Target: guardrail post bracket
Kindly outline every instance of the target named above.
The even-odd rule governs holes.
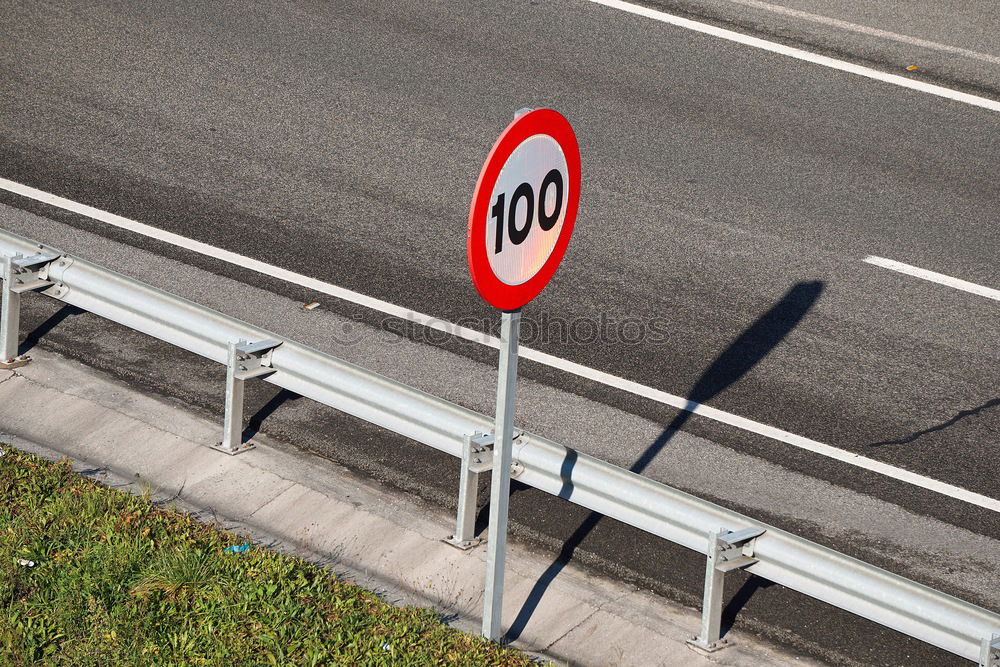
[[[981,655],[979,663],[979,667],[1000,667],[1000,635],[992,635],[983,639]]]
[[[0,257],[0,278],[2,278],[2,295],[0,305],[0,370],[8,370],[26,365],[31,359],[26,355],[18,356],[18,349],[20,322],[20,297],[22,293],[51,286],[53,282],[48,279],[48,267],[54,261],[62,256],[57,253],[43,252],[26,257],[16,253],[13,257]]]
[[[464,439],[459,486],[458,504],[455,533],[443,541],[462,550],[472,549],[482,543],[485,539],[475,537],[475,522],[478,508],[477,503],[479,480],[479,474],[492,469],[494,435],[477,432],[472,435],[466,435]]]
[[[688,644],[701,651],[713,652],[726,647],[731,642],[721,638],[721,618],[723,607],[722,602],[725,572],[742,568],[757,562],[753,557],[753,548],[755,539],[765,532],[764,529],[749,528],[734,532],[723,529],[718,532],[709,532],[701,629],[699,635],[688,640]]]
[[[256,446],[250,442],[242,442],[244,408],[244,381],[275,372],[271,366],[271,352],[282,343],[271,339],[253,343],[242,340],[228,343],[227,372],[223,440],[212,447],[229,455],[235,455],[252,449]]]

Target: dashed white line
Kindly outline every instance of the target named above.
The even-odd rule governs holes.
[[[521,347],[520,357],[666,405],[683,410],[818,454],[996,512],[1000,512],[1000,500],[992,498],[764,424],[629,380],[530,348]],[[6,179],[0,178],[1,189],[179,247],[366,307],[405,320],[494,348],[499,348],[499,340],[482,332],[464,327],[381,300],[170,232]]]
[[[1000,101],[993,100],[898,75],[885,72],[747,35],[620,0],[586,0],[594,3],[697,32],[782,55],[906,88],[915,90],[994,111],[1000,111]]]
[[[893,260],[875,256],[868,256],[863,260],[867,263],[912,276],[991,299],[1000,301],[1000,290],[991,288],[967,281]]]
[[[891,40],[916,46],[955,54],[993,64],[1000,64],[1000,57],[988,54],[936,42],[846,21],[769,3],[758,0],[726,0],[732,3],[757,8],[770,12],[794,17],[875,37]]]

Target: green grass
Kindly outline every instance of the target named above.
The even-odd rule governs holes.
[[[527,665],[532,663],[522,654],[446,627],[430,609],[395,607],[319,567],[296,558],[253,547],[241,554],[224,553],[225,547],[243,544],[243,539],[175,512],[157,508],[146,499],[103,487],[75,474],[68,462],[53,463],[7,448],[0,460],[0,664],[123,665],[249,665],[396,664]],[[33,568],[18,563],[21,559],[37,563]]]

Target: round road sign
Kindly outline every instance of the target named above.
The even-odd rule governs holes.
[[[580,196],[580,157],[576,138],[567,120],[559,113],[550,109],[537,109],[517,117],[500,135],[485,161],[473,196],[469,218],[467,244],[468,261],[473,283],[482,297],[493,306],[505,311],[517,310],[534,298],[550,280],[564,254],[572,232]]]

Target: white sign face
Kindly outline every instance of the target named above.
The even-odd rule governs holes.
[[[554,249],[564,222],[569,198],[567,193],[568,175],[567,161],[562,149],[555,139],[545,134],[535,134],[519,144],[504,164],[492,192],[486,222],[486,244],[488,260],[496,278],[508,285],[519,285],[531,279],[544,265]]]

